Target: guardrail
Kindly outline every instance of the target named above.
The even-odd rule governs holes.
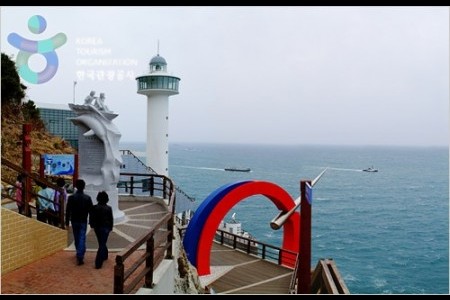
[[[285,249],[269,244],[258,241],[254,239],[248,238],[221,230],[222,229],[217,229],[214,239],[217,243],[218,242],[223,245],[227,245],[237,250],[245,252],[248,254],[251,254],[265,260],[282,265],[282,260],[294,262],[297,258],[297,253],[289,250]],[[181,219],[178,218],[177,222],[180,224],[179,230],[179,234],[182,239],[187,228],[187,225],[181,225]]]
[[[143,168],[151,174],[156,175],[157,175],[157,172],[151,168],[152,167],[146,165],[143,161],[130,150],[119,150],[121,153],[121,155],[128,155],[132,156],[135,160],[141,164],[142,168]]]
[[[311,294],[350,294],[350,293],[340,273],[339,272],[335,263],[331,258],[327,259],[319,259],[319,260],[311,276]],[[299,259],[298,259],[292,275],[289,290],[291,294],[296,294],[297,290],[298,279],[297,275],[298,269]]]
[[[268,261],[270,261],[282,266],[282,261],[286,262],[291,261],[293,265],[297,257],[297,253],[292,251],[288,250],[252,239],[244,237],[231,233],[219,229],[216,231],[215,240],[221,244],[230,245],[233,249],[237,249],[256,256]]]
[[[169,199],[173,194],[175,198],[175,192],[174,185],[171,179],[163,175],[152,174],[132,173],[120,173],[120,177],[127,176],[130,180],[123,180],[118,182],[118,186],[119,192],[124,191],[124,193],[131,195],[141,195],[158,196],[164,199]]]
[[[144,175],[153,179],[148,182],[152,184],[147,191],[153,195],[155,191],[161,191],[163,199],[169,199],[168,211],[152,228],[148,233],[135,241],[119,253],[116,257],[116,264],[114,268],[114,294],[127,294],[132,292],[137,288],[139,283],[144,281],[143,286],[149,288],[153,287],[153,271],[164,258],[168,259],[172,258],[172,246],[174,222],[174,213],[176,199],[174,186],[172,182],[168,177],[161,175]],[[144,253],[137,258],[129,267],[126,267],[126,261],[145,243],[146,249]],[[141,176],[143,174],[129,173],[120,173],[123,175]],[[161,179],[162,185],[157,182],[154,177]]]
[[[149,175],[147,174],[157,175],[157,172],[150,167],[145,164],[133,151],[129,150],[119,150],[122,156],[128,156],[132,157],[132,166],[126,166],[134,172],[140,172]],[[181,212],[185,210],[191,209],[192,203],[195,203],[195,198],[189,195],[178,186],[175,184],[175,188],[177,196],[177,206],[176,208],[177,212]],[[128,188],[127,183],[122,181],[123,182],[119,182],[119,187],[125,188],[125,193]],[[139,178],[134,178],[134,179],[138,185]]]
[[[289,293],[291,294],[295,294],[297,289],[296,284],[297,286],[297,277],[299,265],[300,258],[300,254],[298,254],[296,260],[296,262],[293,273],[292,274],[289,289]]]
[[[39,196],[45,200],[54,204],[59,205],[59,212],[56,213],[52,212],[46,212],[47,215],[52,218],[56,218],[58,221],[56,225],[52,222],[49,222],[49,224],[65,230],[65,202],[62,188],[44,178],[39,176],[39,174],[25,172],[22,167],[15,164],[7,159],[3,157],[1,159],[2,173],[1,181],[7,183],[17,189],[22,189],[22,200],[24,204],[24,214],[31,217],[32,213],[31,209],[35,210],[37,216],[37,206],[30,203],[32,198],[37,199],[38,195],[34,190],[32,180],[35,182],[40,182],[53,189],[58,190],[60,196],[57,200]],[[7,176],[3,176],[5,169],[11,170],[23,176],[23,183],[22,188],[16,186],[12,179]],[[2,198],[6,198],[16,202],[16,199],[9,194],[2,190],[1,194]]]
[[[312,275],[311,286],[311,293],[318,294],[350,294],[350,293],[341,275],[338,270],[334,260],[330,259],[320,259],[317,264],[315,269]]]

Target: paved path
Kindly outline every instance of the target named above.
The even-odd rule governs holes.
[[[87,252],[85,256],[85,264],[80,266],[76,265],[75,253],[71,251],[59,251],[59,252],[16,270],[8,273],[1,278],[1,293],[4,294],[113,294],[114,256],[110,254],[110,259],[104,262],[102,269],[94,269],[95,252]]]
[[[141,200],[121,200],[119,203],[119,209],[125,213],[125,219],[122,223],[114,224],[113,232],[111,232],[108,241],[108,249],[112,252],[118,252],[143,235],[147,233],[152,226],[168,211],[166,206],[161,200],[157,201]],[[86,245],[87,251],[97,251],[98,245],[94,231],[88,226]],[[69,245],[66,250],[76,251],[73,241],[73,235],[70,228],[68,231],[68,239]]]
[[[167,211],[166,206],[159,201],[139,200],[133,199],[133,201],[119,201],[119,209],[126,213],[125,221],[115,225],[113,231],[108,239],[109,259],[105,261],[101,269],[95,269],[94,264],[98,244],[93,230],[88,230],[86,244],[85,265],[77,266],[72,232],[68,229],[68,248],[1,276],[1,294],[113,294],[113,280],[115,260],[115,254],[148,231],[152,224]],[[143,250],[139,250],[131,256],[130,263],[142,255]]]

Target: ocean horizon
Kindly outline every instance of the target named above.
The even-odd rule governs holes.
[[[445,146],[344,146],[306,145],[260,145],[189,143],[169,143],[169,177],[187,194],[195,198],[194,209],[211,193],[222,185],[241,180],[263,180],[277,184],[288,192],[294,200],[300,193],[300,179],[312,180],[326,168],[326,172],[314,188],[312,226],[312,268],[316,265],[319,258],[333,258],[351,293],[356,294],[449,294],[449,149]],[[279,246],[282,238],[281,231],[271,230],[269,223],[279,210],[263,196],[253,196],[242,201],[230,210],[226,218],[235,213],[243,228],[260,241]],[[119,147],[145,154],[145,143],[124,143]],[[228,172],[223,170],[229,167],[251,168],[250,172]],[[362,170],[372,166],[379,170],[375,173],[363,172]]]

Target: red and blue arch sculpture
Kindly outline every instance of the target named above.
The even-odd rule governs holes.
[[[215,233],[221,221],[233,206],[249,197],[256,195],[262,195],[268,198],[280,211],[289,211],[295,206],[294,201],[290,195],[283,189],[277,185],[266,181],[240,181],[224,185],[217,189],[208,196],[200,205],[197,209],[187,228],[183,241],[183,245],[190,263],[197,268],[197,271],[200,276],[210,274],[210,257],[211,249]],[[299,247],[300,213],[295,212],[286,222],[283,227],[283,233],[282,248],[298,253]],[[281,257],[281,264],[294,267],[295,259],[292,259],[292,254],[286,253]]]

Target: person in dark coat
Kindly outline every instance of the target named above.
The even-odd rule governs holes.
[[[68,201],[66,211],[66,226],[69,226],[69,221],[71,221],[74,239],[76,250],[76,254],[78,265],[84,265],[84,257],[86,250],[86,234],[88,221],[88,217],[92,209],[93,205],[92,200],[90,196],[84,193],[85,185],[85,181],[82,179],[78,179],[76,182],[76,192],[68,197]]]
[[[98,244],[98,250],[96,255],[95,264],[95,269],[101,269],[104,260],[108,259],[108,253],[107,242],[109,235],[113,228],[113,217],[112,208],[107,204],[109,200],[109,195],[104,191],[98,192],[97,199],[97,203],[92,209],[90,216],[90,225],[94,230],[97,238]]]

